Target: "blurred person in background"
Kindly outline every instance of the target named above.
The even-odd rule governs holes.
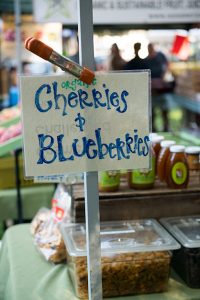
[[[30,64],[28,61],[24,61],[22,64],[22,71],[23,75],[31,75],[31,71]]]
[[[20,105],[19,85],[18,80],[19,80],[16,66],[11,66],[9,70],[9,82],[8,97],[4,103],[2,108],[7,108],[15,106]],[[31,64],[28,62],[23,62],[22,65],[22,74],[25,75],[29,75],[31,74],[29,66]]]
[[[68,50],[64,51],[67,53],[63,53],[64,56],[69,58],[71,60],[79,64],[79,40],[78,33],[76,32],[72,32],[68,40],[68,48],[67,48]],[[71,54],[71,50],[73,54],[69,55],[68,54],[69,52],[69,49]]]
[[[8,98],[3,102],[2,107],[2,109],[11,107],[15,106],[19,104],[19,90],[17,80],[17,68],[15,66],[11,66],[9,70],[9,81]]]
[[[151,78],[152,100],[152,130],[156,132],[155,117],[157,108],[158,109],[160,109],[163,123],[163,129],[164,131],[168,131],[169,127],[168,120],[168,99],[167,94],[170,90],[170,88],[168,84],[165,79],[165,76],[168,70],[169,63],[167,58],[161,51],[157,51],[152,43],[149,43],[148,48],[148,55],[146,59],[147,67],[147,68],[151,70]]]
[[[132,70],[147,69],[147,66],[146,59],[144,59],[140,58],[139,53],[139,52],[141,48],[141,43],[138,42],[134,44],[134,58],[127,62],[124,66],[124,70]]]
[[[126,63],[126,61],[122,58],[119,47],[118,46],[115,42],[114,44],[112,44],[110,51],[110,53],[108,65],[108,70],[123,70],[124,67]]]
[[[154,45],[151,43],[149,43],[148,48],[148,55],[146,61],[148,65],[148,67],[151,71],[151,76],[152,80],[154,79],[158,79],[162,81],[164,80],[164,77],[168,69],[168,61],[165,55],[160,51],[156,51]]]

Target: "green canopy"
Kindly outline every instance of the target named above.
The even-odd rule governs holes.
[[[13,14],[15,10],[15,3],[14,5],[15,0],[0,0],[0,14]],[[32,12],[32,0],[22,0],[20,1],[21,9],[21,13],[24,14],[31,14]]]

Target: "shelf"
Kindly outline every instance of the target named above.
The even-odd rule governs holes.
[[[171,189],[167,188],[166,184],[161,184],[156,181],[154,188],[149,190],[137,190],[129,189],[125,179],[121,184],[119,191],[111,193],[99,193],[99,199],[100,215],[101,221],[116,220],[124,219],[125,220],[149,218],[154,218],[158,219],[163,217],[200,214],[200,186],[199,181],[189,185],[187,189]],[[68,205],[69,213],[73,222],[84,222],[85,216],[84,188],[82,183],[74,185],[68,201],[69,201]]]

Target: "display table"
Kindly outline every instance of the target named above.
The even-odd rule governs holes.
[[[3,240],[0,256],[0,299],[5,300],[58,300],[77,300],[78,298],[74,296],[74,291],[67,271],[67,267],[65,264],[59,265],[54,265],[45,261],[43,257],[39,253],[34,246],[32,238],[29,232],[29,224],[23,224],[21,225],[17,225],[7,230]],[[169,283],[169,288],[167,292],[160,294],[154,294],[130,296],[124,297],[111,298],[109,299],[126,300],[192,300],[199,300],[200,294],[200,289],[191,289],[187,287],[178,279],[170,278]]]
[[[37,186],[22,188],[21,189],[22,202],[24,219],[32,219],[35,215],[39,208],[44,207],[50,208],[51,204],[51,200],[55,189],[55,185],[40,185],[42,186]],[[0,190],[0,221],[4,221],[7,219],[17,219],[17,201],[16,203],[17,195],[17,189],[7,189],[5,190]]]
[[[184,125],[186,128],[190,127],[191,124],[189,123],[193,122],[197,122],[197,123],[199,127],[200,110],[199,99],[195,99],[195,95],[192,97],[187,96],[173,93],[174,94],[167,94],[167,105],[169,109],[174,108],[172,107],[177,107],[181,108],[184,112]]]
[[[186,109],[192,112],[200,114],[200,108],[199,101],[196,100],[185,96],[183,95],[176,94],[172,94],[170,95],[175,103],[181,107]]]

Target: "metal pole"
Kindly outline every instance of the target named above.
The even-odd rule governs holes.
[[[15,14],[15,18],[16,36],[16,52],[17,70],[18,74],[21,74],[22,70],[21,50],[21,5],[20,0],[15,0],[14,2]]]
[[[88,172],[84,174],[85,205],[86,230],[87,252],[88,280],[88,296],[89,300],[102,300],[102,282],[101,259],[100,229],[99,204],[98,179],[98,172]],[[93,35],[93,29],[92,0],[78,0],[78,23],[79,45],[79,59],[81,64],[90,68],[94,70],[94,58]]]
[[[22,149],[17,149],[14,151],[15,159],[15,169],[16,183],[17,201],[17,209],[18,219],[18,223],[23,223],[23,206],[21,192],[20,188],[21,188],[20,171],[20,162],[19,160],[21,152],[22,154]]]
[[[16,45],[16,54],[17,72],[19,74],[21,74],[22,70],[21,53],[21,5],[20,0],[15,0],[14,2],[15,16],[15,25],[16,39],[15,38]],[[16,176],[16,180],[17,200],[17,204],[18,218],[18,222],[21,223],[23,222],[23,211],[21,194],[20,185],[20,176],[19,157],[20,152],[21,154],[22,149],[18,149],[16,150],[15,151],[15,160]]]

